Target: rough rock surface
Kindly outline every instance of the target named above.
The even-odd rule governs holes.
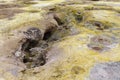
[[[120,62],[110,62],[106,63],[101,63],[95,64],[95,66],[91,69],[90,74],[90,79],[88,80],[120,80],[120,75],[119,77],[120,73],[120,70],[119,72],[120,68]]]

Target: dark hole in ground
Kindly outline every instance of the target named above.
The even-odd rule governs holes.
[[[28,58],[24,57],[23,59],[23,63],[31,62],[30,61]]]
[[[23,61],[23,63],[27,63],[28,61],[28,59],[24,58]]]
[[[51,37],[52,33],[51,31],[46,31],[48,32],[45,32],[43,39],[43,40],[47,40]]]
[[[55,20],[57,21],[58,25],[63,25],[65,23],[63,22],[62,21],[58,16],[58,15],[55,14],[54,17]]]
[[[103,30],[105,28],[102,27],[102,23],[98,22],[94,22],[94,25],[97,26],[97,30]]]
[[[83,20],[83,16],[82,13],[78,12],[79,13],[75,14],[75,19],[77,22],[81,22]]]
[[[25,43],[23,43],[22,48],[21,50],[26,52],[30,52],[30,49],[34,47],[38,44],[38,41],[27,39]]]
[[[55,25],[51,25],[45,32],[43,38],[44,41],[49,41],[52,37],[52,36],[57,29],[57,26]]]
[[[55,8],[50,8],[49,11],[55,11],[57,9]]]
[[[40,66],[43,66],[46,62],[46,56],[43,54],[41,54],[37,60],[38,60]],[[37,63],[36,65],[38,65]]]

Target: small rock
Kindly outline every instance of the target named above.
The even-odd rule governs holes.
[[[34,40],[38,41],[38,40],[42,39],[42,34],[40,30],[40,29],[33,27],[29,29],[25,32],[25,34],[27,39]]]
[[[100,36],[95,36],[90,39],[90,44],[89,42],[88,47],[94,50],[98,51],[102,52],[100,51],[105,51],[115,47],[117,43],[117,42],[116,38],[110,36],[104,35],[98,35]]]
[[[15,54],[16,57],[20,57],[22,54],[22,52],[20,51],[16,51]]]
[[[92,68],[90,72],[89,79],[87,80],[120,80],[120,62],[109,62],[107,63],[101,63],[97,64]]]

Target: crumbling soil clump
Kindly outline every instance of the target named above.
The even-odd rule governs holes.
[[[43,49],[39,50],[41,49],[36,48],[39,44],[40,43],[42,42],[42,34],[40,30],[40,29],[34,27],[30,28],[25,32],[24,31],[25,38],[22,39],[21,44],[19,50],[15,53],[17,56],[18,52],[19,51],[21,55],[22,55],[24,56],[20,56],[21,61],[26,64],[28,68],[34,67],[38,65],[42,65],[45,64],[46,60],[45,59],[45,55],[47,54],[45,54]],[[41,46],[39,46],[39,48],[43,48],[44,47],[40,47],[45,45],[46,44],[41,44]]]

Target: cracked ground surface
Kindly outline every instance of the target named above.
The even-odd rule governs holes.
[[[120,80],[120,70],[119,72],[120,66],[120,26],[120,4],[119,0],[87,0],[80,0],[82,1],[76,0],[45,0],[0,0],[0,79],[3,80]]]

